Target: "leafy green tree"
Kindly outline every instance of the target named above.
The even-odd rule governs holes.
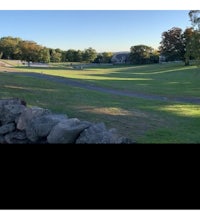
[[[44,47],[39,51],[39,59],[38,57],[39,62],[43,62],[48,63],[50,62],[50,53],[48,48]]]
[[[159,61],[159,57],[160,53],[159,50],[153,50],[150,54],[149,58],[149,62],[153,64],[156,63],[160,62]]]
[[[77,62],[82,62],[83,56],[83,52],[80,50],[78,50],[74,52],[74,61]]]
[[[111,61],[111,57],[112,59],[113,53],[111,52],[103,52],[102,55],[102,59],[103,63],[110,63]]]
[[[94,59],[94,63],[100,63],[98,64],[103,63],[103,56],[100,52],[98,55],[97,53],[97,57]]]
[[[62,50],[61,57],[61,62],[66,62],[67,61],[66,58],[66,51]]]
[[[196,60],[197,64],[200,64],[200,10],[191,10],[189,13],[190,20],[193,27],[193,33],[190,39],[190,44],[189,42],[188,48],[186,53],[186,57],[187,59],[191,56]]]
[[[130,49],[130,54],[129,58],[131,63],[134,64],[145,64],[152,63],[150,59],[154,50],[153,48],[145,45],[135,45],[137,46],[132,46]]]
[[[200,10],[191,10],[189,13],[190,20],[194,29],[197,28],[197,30],[200,30]]]
[[[89,48],[84,50],[83,55],[83,61],[89,62],[93,62],[97,56],[97,54],[96,50],[90,47]]]
[[[75,60],[75,56],[76,50],[72,49],[70,49],[66,51],[66,61],[70,62],[74,62]]]
[[[2,56],[1,57],[5,59],[15,59],[19,58],[20,50],[18,45],[21,40],[20,38],[14,38],[10,36],[8,37],[2,37],[0,40],[0,53],[2,53]]]
[[[59,51],[57,50],[56,52],[56,49],[50,49],[50,61],[53,62],[61,62],[62,57],[62,53]]]
[[[194,59],[195,59],[197,64],[200,64],[200,32],[196,30],[195,30],[191,39],[191,42],[189,46],[189,56],[190,56]],[[188,52],[187,53],[188,55]]]
[[[97,54],[97,56],[94,61],[96,63],[110,63],[111,61],[111,57],[112,59],[113,53],[111,52],[105,52]]]
[[[27,61],[29,66],[30,66],[30,62],[38,62],[40,59],[40,55],[42,47],[35,42],[33,41],[20,41],[19,43],[19,47],[21,52],[20,57],[21,60],[23,60]]]
[[[78,50],[70,49],[66,51],[66,61],[71,62],[81,62],[83,59],[83,52],[80,50]]]
[[[193,55],[193,43],[194,35],[195,33],[193,28],[192,27],[190,28],[186,28],[183,34],[184,43],[185,49],[185,54],[184,56],[185,60],[184,58],[185,62],[185,66],[188,66],[190,64],[189,61],[194,58]]]
[[[173,27],[173,28],[169,30],[162,33],[162,41],[160,42],[161,46],[159,48],[160,51],[162,55],[163,55],[166,57],[166,61],[184,60],[185,51],[185,47],[183,38],[182,29],[177,27]]]

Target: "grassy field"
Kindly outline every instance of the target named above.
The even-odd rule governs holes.
[[[193,97],[200,97],[200,87],[199,83],[200,79],[200,69],[195,66],[191,66],[187,67],[183,66],[183,63],[176,63],[172,64],[169,64],[137,66],[111,66],[87,67],[83,70],[72,70],[66,63],[66,67],[52,67],[47,69],[41,68],[37,68],[17,67],[21,71],[27,72],[28,71],[34,72],[54,75],[66,77],[84,82],[92,83],[98,86],[108,87],[108,88],[133,91],[136,92],[152,94],[157,94],[169,97],[177,96],[182,97],[188,96]]]
[[[34,78],[10,74],[6,68],[0,68],[0,98],[18,97],[24,99],[31,106],[38,106],[48,108],[57,113],[66,113],[70,118],[75,117],[93,122],[104,122],[108,128],[117,128],[120,134],[128,137],[134,140],[138,143],[200,143],[200,110],[199,105],[195,105],[187,103],[173,102],[166,102],[133,98],[132,97],[112,95],[108,94],[55,83]],[[40,68],[12,67],[13,71],[34,72],[62,76],[88,83],[92,83],[99,86],[115,89],[125,90],[149,94],[161,95],[169,97],[179,96],[180,97],[189,97],[200,98],[200,69],[195,66],[185,67],[180,63],[174,64],[153,65],[137,66],[109,66],[89,67],[84,70],[74,70],[64,63],[60,68],[58,64],[50,68]]]

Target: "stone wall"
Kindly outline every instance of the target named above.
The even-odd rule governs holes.
[[[76,118],[68,118],[68,116],[64,114],[53,114],[50,110],[38,107],[27,107],[26,102],[17,98],[12,99],[0,99],[0,144],[129,144],[134,142],[129,139],[124,137],[120,137],[117,133],[116,129],[107,129],[104,123],[100,123],[94,124],[90,122],[86,121],[81,121]]]

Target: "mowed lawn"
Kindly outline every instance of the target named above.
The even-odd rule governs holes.
[[[116,128],[120,134],[128,137],[134,140],[138,143],[200,143],[200,105],[177,102],[166,102],[142,99],[124,96],[113,95],[55,83],[34,78],[11,74],[3,69],[0,73],[0,98],[18,97],[24,99],[31,106],[38,106],[47,108],[57,113],[66,113],[70,118],[75,117],[93,122],[104,122],[108,128]],[[200,98],[200,69],[195,66],[184,67],[182,63],[171,64],[136,66],[109,66],[89,67],[84,70],[71,70],[68,66],[47,68],[22,68],[18,67],[17,70],[27,72],[36,72],[66,77],[83,82],[89,82],[99,86],[115,89],[126,90],[140,93],[160,95],[171,97],[175,96]]]
[[[87,67],[83,70],[77,70],[71,69],[66,63],[66,67],[52,67],[48,69],[46,68],[37,68],[17,67],[18,70],[26,72],[35,72],[54,75],[61,76],[84,82],[92,83],[98,86],[126,91],[132,91],[140,93],[160,95],[170,97],[200,97],[200,69],[195,66],[190,66],[186,67],[181,63],[172,63],[170,64],[156,64],[152,65],[132,66],[105,66]]]

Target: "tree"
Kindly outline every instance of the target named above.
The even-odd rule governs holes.
[[[185,56],[184,54],[185,62],[185,66],[188,66],[189,64],[189,59],[190,61],[193,57],[192,51],[193,49],[193,37],[195,33],[194,34],[194,29],[192,28],[186,28],[186,29],[183,34],[184,45],[185,49]]]
[[[160,53],[166,57],[166,61],[184,60],[185,50],[183,38],[182,29],[177,27],[173,27],[173,28],[169,30],[162,33],[162,41],[160,42],[161,46],[159,47]]]
[[[190,44],[188,45],[188,49],[186,53],[186,57],[191,56],[196,60],[199,65],[200,63],[200,10],[191,10],[189,13],[190,20],[192,24],[193,28],[193,33],[190,40]]]
[[[110,63],[111,61],[111,57],[112,59],[113,53],[111,52],[105,52],[97,54],[97,56],[94,61],[96,63]]]
[[[75,56],[76,50],[72,49],[70,49],[66,51],[66,61],[70,62],[74,62],[75,60]]]
[[[90,47],[90,48],[84,50],[83,55],[83,61],[89,62],[93,62],[97,56],[97,54],[96,50]]]
[[[196,26],[199,31],[200,29],[200,10],[191,10],[189,13],[190,20],[194,29]]]
[[[111,61],[111,57],[112,59],[113,53],[111,52],[103,52],[102,55],[102,59],[103,63],[110,63]]]
[[[62,62],[66,62],[67,61],[66,58],[66,51],[64,51],[62,50],[61,56],[61,60]]]
[[[27,61],[29,66],[30,66],[30,65],[31,60],[33,62],[38,62],[40,60],[40,56],[42,47],[35,42],[33,41],[20,41],[19,43],[20,53],[21,51],[20,55],[20,59],[23,60]]]
[[[39,51],[39,60],[38,58],[39,62],[43,62],[48,63],[50,62],[50,53],[48,48],[44,47]]]
[[[18,45],[21,40],[20,38],[15,38],[8,36],[10,37],[2,37],[0,40],[0,53],[2,53],[2,56],[1,57],[5,59],[18,59],[19,57],[20,50]]]
[[[135,45],[137,46],[132,46],[130,49],[130,54],[129,58],[131,63],[136,64],[145,64],[152,63],[151,61],[151,57],[153,54],[154,49],[151,47],[144,45]]]
[[[83,52],[80,50],[78,50],[74,52],[74,61],[77,62],[81,62],[83,58]]]
[[[102,53],[98,53],[100,54],[97,54],[97,56],[94,60],[94,63],[100,63],[98,64],[103,63],[103,57]]]
[[[50,49],[50,61],[53,62],[61,62],[62,54],[62,52],[61,54],[59,50],[56,51],[56,49]]]
[[[156,50],[156,49],[151,52],[153,53],[150,53],[150,60],[149,58],[150,63],[154,64],[155,63],[159,63],[159,53],[160,55],[159,50]]]
[[[194,59],[195,59],[197,64],[200,64],[200,32],[196,30],[194,30],[193,37],[192,35],[191,41],[189,45],[189,49],[188,49],[186,57],[189,55],[190,56]]]

